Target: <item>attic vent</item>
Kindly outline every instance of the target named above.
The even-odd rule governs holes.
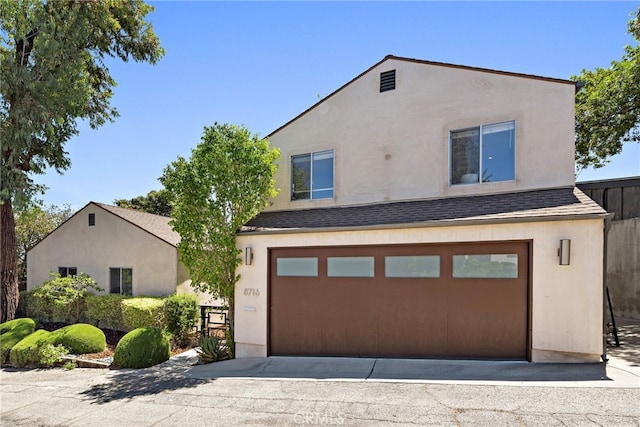
[[[386,72],[382,72],[380,75],[380,93],[396,89],[395,88],[396,80],[395,75],[397,70],[391,70]]]
[[[89,213],[88,216],[88,225],[91,226],[95,226],[95,214],[93,213]]]

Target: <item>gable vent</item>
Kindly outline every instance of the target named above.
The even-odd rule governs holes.
[[[396,70],[392,70],[385,72],[380,73],[380,93],[384,92],[394,90],[396,86]]]

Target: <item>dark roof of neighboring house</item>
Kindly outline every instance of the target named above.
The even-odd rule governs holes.
[[[386,228],[406,226],[423,226],[456,225],[460,223],[481,223],[526,222],[538,220],[553,220],[602,217],[607,215],[606,211],[576,188],[557,188],[551,189],[486,195],[468,196],[396,202],[357,206],[266,212],[261,213],[244,227],[242,232],[317,231],[328,229]]]
[[[576,86],[576,82],[570,80],[520,73],[510,72],[492,69],[439,62],[403,57],[388,55],[330,94],[320,100],[298,115],[270,133],[267,137],[270,137],[314,108],[344,89],[379,65],[388,60],[395,60],[435,66],[447,67],[452,68],[510,76],[515,77],[525,78],[572,85]]]
[[[172,228],[169,224],[170,218],[133,209],[122,208],[95,202],[90,203],[94,204],[153,235],[173,246],[177,246],[180,241],[180,236]]]

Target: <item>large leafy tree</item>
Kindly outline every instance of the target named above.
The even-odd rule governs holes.
[[[171,223],[174,229],[182,237],[178,247],[181,259],[191,276],[192,286],[217,298],[222,298],[228,306],[232,333],[234,325],[234,289],[239,277],[235,272],[241,261],[239,257],[241,252],[236,246],[236,234],[244,224],[254,217],[269,204],[269,199],[277,194],[273,177],[276,170],[275,160],[281,155],[278,150],[270,147],[268,141],[250,133],[246,128],[227,124],[216,124],[205,128],[200,144],[193,149],[189,160],[181,157],[166,167],[160,180],[167,190],[172,193],[174,204]]]
[[[28,250],[45,237],[57,227],[73,215],[74,212],[70,205],[66,205],[59,207],[55,205],[45,206],[37,202],[33,201],[28,203],[19,205],[15,212],[17,251],[18,280],[23,283],[27,280],[26,255]]]
[[[156,63],[164,53],[150,24],[144,20],[146,15],[154,9],[140,0],[96,0],[90,1],[14,0],[0,2],[0,146],[1,164],[0,187],[0,292],[0,322],[14,318],[18,300],[15,224],[13,205],[28,200],[38,189],[30,176],[43,173],[48,166],[60,172],[70,167],[70,160],[64,144],[78,132],[78,120],[83,120],[95,128],[115,119],[119,113],[109,104],[116,84],[104,60],[108,57]]]
[[[165,188],[160,190],[152,190],[145,196],[140,196],[130,199],[117,199],[113,202],[118,206],[124,208],[139,210],[149,213],[169,217],[172,211],[171,198],[171,194]]]
[[[629,142],[640,142],[640,45],[627,46],[621,60],[612,62],[609,68],[597,68],[593,71],[585,70],[578,76],[573,76],[572,79],[580,82],[584,85],[576,94],[576,166],[578,172],[590,166],[597,168],[604,166],[610,157],[621,152],[623,144]],[[628,24],[628,31],[640,43],[640,7]]]

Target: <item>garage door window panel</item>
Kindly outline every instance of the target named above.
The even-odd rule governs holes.
[[[375,277],[375,266],[374,257],[327,257],[327,273],[328,277]]]
[[[428,256],[385,256],[385,277],[390,278],[440,278],[440,257],[436,255],[430,255]]]
[[[453,255],[453,278],[518,278],[518,254],[468,254],[464,255]]]
[[[298,258],[277,258],[276,273],[278,277],[318,277],[318,257],[300,257]]]

